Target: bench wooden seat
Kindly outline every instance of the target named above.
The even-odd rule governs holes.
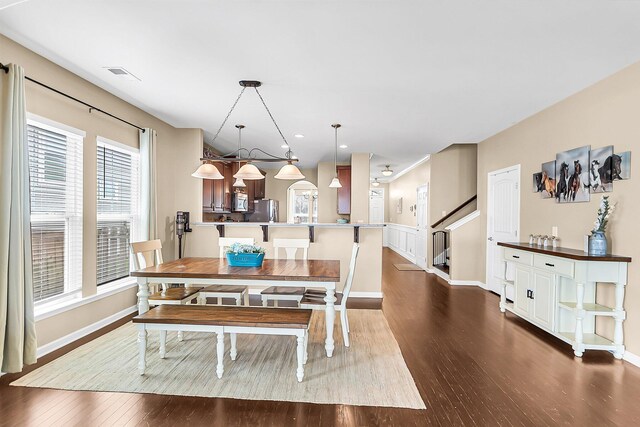
[[[199,305],[204,305],[207,303],[206,298],[216,298],[218,304],[222,306],[222,298],[233,298],[235,301],[237,306],[241,305],[243,296],[245,305],[249,306],[248,297],[248,287],[240,285],[213,285],[200,289]]]
[[[194,299],[198,297],[199,289],[197,288],[188,288],[181,287],[177,288],[170,288],[165,291],[162,291],[154,293],[149,296],[149,300],[150,304],[159,305],[156,301],[160,301],[164,304],[169,304],[173,301],[175,301],[175,304],[182,304],[185,300],[188,301]]]
[[[133,318],[133,323],[137,324],[138,330],[139,362],[138,367],[141,375],[144,375],[146,363],[146,330],[160,330],[160,357],[164,359],[166,348],[166,330],[178,330],[200,332],[211,332],[217,334],[217,375],[220,379],[224,371],[223,361],[224,353],[224,333],[229,333],[231,340],[230,359],[235,360],[237,355],[236,340],[236,334],[291,335],[297,337],[297,360],[298,364],[296,373],[298,381],[302,381],[304,374],[304,366],[307,356],[308,331],[312,310],[292,308],[275,308],[232,306],[170,305],[161,305]]]

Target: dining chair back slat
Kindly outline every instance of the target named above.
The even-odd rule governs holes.
[[[273,239],[274,255],[274,259],[279,259],[279,250],[284,249],[286,255],[286,259],[291,260],[297,259],[295,258],[299,248],[302,250],[302,258],[300,259],[307,260],[308,258],[308,251],[310,244],[310,239]]]

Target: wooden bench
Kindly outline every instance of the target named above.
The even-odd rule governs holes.
[[[224,333],[230,333],[231,345],[230,355],[232,360],[237,358],[236,334],[287,335],[291,335],[297,337],[297,378],[300,383],[304,375],[304,366],[307,356],[308,331],[312,310],[292,308],[274,308],[234,306],[165,305],[161,305],[133,318],[133,322],[138,326],[139,362],[138,366],[140,374],[144,376],[146,364],[147,330],[160,330],[160,358],[164,358],[166,350],[166,331],[171,330],[217,333],[217,366],[216,373],[219,379],[223,376],[224,369]]]

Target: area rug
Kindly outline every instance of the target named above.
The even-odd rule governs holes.
[[[418,266],[414,264],[394,264],[395,268],[401,271],[423,271],[424,273],[424,270]]]
[[[258,400],[284,401],[422,409],[426,408],[382,311],[378,310],[348,310],[351,346],[345,347],[342,340],[339,316],[336,316],[335,349],[332,359],[326,357],[324,346],[324,312],[314,312],[310,329],[310,338],[304,380],[299,384],[296,378],[296,342],[294,337],[254,335],[237,335],[238,358],[232,362],[229,356],[229,339],[226,335],[225,371],[221,380],[216,377],[216,338],[214,334],[187,332],[183,342],[178,342],[176,332],[168,334],[166,360],[158,357],[159,335],[157,331],[149,332],[146,375],[140,376],[137,370],[137,331],[133,323],[129,323],[78,348],[15,381],[10,385],[56,389],[145,393]]]

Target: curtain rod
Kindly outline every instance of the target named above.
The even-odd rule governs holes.
[[[43,87],[52,91],[67,98],[77,102],[89,108],[91,113],[94,110],[120,121],[140,130],[144,133],[145,129],[121,118],[114,115],[101,109],[76,98],[29,77],[25,75],[25,79]],[[9,67],[1,63],[0,64],[0,69],[4,70],[5,74],[9,72]]]

